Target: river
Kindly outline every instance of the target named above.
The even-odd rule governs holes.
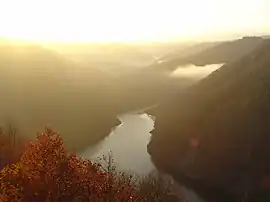
[[[94,147],[89,148],[80,155],[86,158],[95,159],[103,155],[107,155],[111,151],[114,157],[115,163],[118,169],[122,170],[126,170],[142,174],[146,174],[155,168],[150,161],[150,157],[147,151],[147,145],[149,141],[151,136],[151,132],[154,128],[154,119],[150,116],[143,112],[149,108],[145,108],[134,112],[129,112],[125,114],[119,115],[118,118],[121,122],[121,124],[113,129],[109,135],[99,144]],[[172,74],[172,76],[181,77],[197,78],[201,79],[208,75],[222,66],[224,64],[211,64],[213,65],[199,66],[189,65],[180,67],[175,70]],[[150,107],[157,107],[155,105]]]
[[[145,113],[132,113],[128,114],[125,114],[118,117],[121,122],[110,134],[107,138],[104,139],[102,143],[93,148],[90,148],[81,154],[81,157],[85,158],[89,158],[94,160],[99,161],[99,156],[106,155],[110,153],[113,155],[114,163],[119,171],[123,171],[135,173],[141,175],[146,175],[155,169],[154,165],[151,163],[150,156],[147,152],[147,145],[149,141],[151,136],[151,132],[154,128],[154,117]],[[204,202],[197,194],[183,186],[174,185],[174,190],[180,194],[184,194],[185,197],[188,202]]]
[[[97,145],[93,148],[89,148],[81,154],[82,157],[96,160],[103,155],[107,155],[111,152],[114,158],[114,162],[119,171],[130,171],[138,174],[145,175],[154,170],[155,168],[151,162],[150,157],[147,151],[147,145],[149,141],[151,136],[151,132],[154,128],[154,118],[148,114],[144,113],[144,110],[140,110],[137,112],[132,112],[125,114],[119,116],[118,118],[121,122],[121,124],[114,128],[111,132],[108,137],[104,139],[101,143]],[[197,67],[192,65],[184,67],[180,67],[172,73],[172,76],[180,77],[199,78],[203,78],[219,68],[224,64],[215,64],[213,65],[207,65],[203,67]],[[201,202],[202,200],[197,197],[195,193],[190,190],[188,190],[184,187],[180,187],[181,191],[185,194],[189,202]]]
[[[109,136],[103,140],[100,144],[95,146],[95,148],[90,148],[81,154],[81,156],[87,158],[96,159],[103,155],[108,155],[110,151],[114,158],[114,162],[117,168],[122,171],[131,171],[140,174],[147,174],[155,169],[151,162],[149,154],[147,152],[147,145],[149,141],[151,136],[150,132],[154,129],[154,122],[153,118],[145,113],[142,114],[130,113],[127,114],[121,115],[117,118],[122,122],[114,129],[113,129]]]

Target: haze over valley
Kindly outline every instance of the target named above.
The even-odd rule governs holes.
[[[270,152],[269,123],[270,39],[269,2],[264,0],[216,1],[212,0],[196,1],[151,1],[86,1],[82,0],[65,2],[57,1],[11,0],[0,4],[0,144],[5,133],[12,139],[13,146],[35,140],[38,133],[45,131],[37,140],[43,145],[36,146],[32,143],[21,152],[17,161],[9,160],[3,164],[1,159],[5,156],[6,146],[0,147],[0,174],[0,185],[4,187],[3,177],[15,172],[5,172],[16,164],[22,173],[31,168],[34,174],[38,169],[46,168],[46,172],[56,173],[47,161],[53,159],[57,172],[65,165],[73,177],[68,183],[73,183],[74,177],[78,179],[89,171],[86,165],[97,166],[97,170],[90,168],[98,177],[80,181],[83,190],[91,190],[97,183],[97,199],[106,192],[107,201],[117,197],[120,192],[127,198],[118,201],[136,202],[141,201],[230,202],[265,202],[270,200]],[[111,169],[124,172],[116,183],[129,183],[125,173],[131,173],[135,176],[156,176],[169,179],[170,185],[145,177],[146,181],[134,195],[122,188],[111,195],[110,176],[117,175]],[[99,158],[111,152],[116,167],[105,169]],[[30,185],[19,190],[31,190],[19,192],[18,196],[25,197],[21,202],[31,201],[30,193],[34,184],[29,180]],[[2,198],[5,192],[0,189],[0,201],[12,202],[10,198]],[[134,197],[142,194],[152,199],[136,200]],[[60,135],[53,139],[49,129]],[[59,145],[62,140],[65,148],[65,155]],[[33,175],[22,179],[41,179]],[[34,185],[41,191],[46,185]],[[44,152],[48,157],[40,157],[38,152]],[[101,181],[108,173],[108,182]],[[64,201],[74,201],[70,195]],[[49,149],[55,155],[52,159]],[[59,179],[64,179],[61,172]],[[126,185],[128,191],[131,184]],[[157,199],[152,197],[166,197]]]
[[[90,59],[86,61],[83,59],[76,61],[69,55],[57,52],[51,48],[46,48],[40,45],[24,43],[19,45],[7,41],[1,43],[1,62],[2,66],[1,71],[2,109],[2,124],[13,124],[23,134],[33,137],[36,133],[46,126],[55,128],[60,133],[66,136],[65,140],[67,144],[72,143],[74,149],[83,149],[83,145],[77,147],[72,138],[78,139],[73,134],[80,134],[81,137],[78,144],[85,144],[84,147],[89,145],[103,137],[109,133],[111,127],[118,123],[116,116],[122,113],[146,107],[163,101],[169,95],[175,93],[198,80],[202,76],[194,74],[191,70],[189,75],[185,75],[175,78],[162,71],[154,71],[143,66],[136,68],[131,65],[124,67],[128,70],[119,72],[119,65],[122,61],[125,65],[126,60],[121,58],[129,58],[124,51],[110,53],[110,58],[114,58],[115,63],[110,59],[106,60],[108,54],[100,52],[101,56],[97,57],[95,52],[91,54],[91,50],[88,54]],[[139,53],[131,48],[130,52],[134,55],[133,60],[139,60],[143,56],[151,60],[150,56]],[[99,65],[93,67],[90,61],[93,54],[93,58],[105,58],[100,60]],[[107,46],[112,49],[116,46],[108,44]],[[106,66],[110,65],[111,69],[102,67],[102,65]],[[104,128],[105,132],[99,132],[100,128]],[[88,49],[92,48],[90,44]],[[207,71],[211,72],[211,68]],[[28,117],[24,116],[28,113]]]

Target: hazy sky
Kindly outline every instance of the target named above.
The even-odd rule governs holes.
[[[270,0],[0,0],[0,36],[5,36],[38,40],[55,40],[84,41],[132,41],[178,39],[182,40],[197,37],[201,39],[206,38],[231,36],[237,34],[249,33],[253,34],[258,33],[270,33]]]

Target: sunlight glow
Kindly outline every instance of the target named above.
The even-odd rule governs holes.
[[[239,30],[247,30],[254,29],[253,24],[260,29],[266,30],[266,10],[262,10],[265,6],[262,0],[252,1],[254,0],[229,0],[225,1],[217,0],[135,0],[12,0],[4,1],[0,1],[0,37],[8,37],[16,39],[23,39],[43,41],[57,40],[68,41],[157,41],[172,39],[180,39],[184,40],[204,36],[211,36],[214,34],[220,34],[226,31],[231,31],[237,27]],[[239,12],[239,8],[243,6],[242,2],[245,5],[244,12]],[[252,17],[253,21],[247,20],[250,14]],[[254,9],[259,11],[260,15],[253,11]]]

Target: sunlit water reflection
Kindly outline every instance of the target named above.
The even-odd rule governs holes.
[[[114,129],[107,138],[104,139],[102,143],[96,146],[96,148],[90,148],[82,154],[83,157],[87,157],[92,159],[96,159],[104,154],[107,155],[111,151],[113,155],[115,164],[119,170],[137,172],[135,173],[146,174],[152,171],[155,168],[151,162],[149,154],[147,152],[147,145],[149,141],[151,136],[150,132],[154,129],[154,121],[152,117],[144,113],[145,114],[125,114],[118,117],[121,122],[121,124]]]

